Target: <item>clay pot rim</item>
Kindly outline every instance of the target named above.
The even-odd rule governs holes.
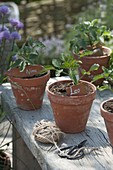
[[[9,72],[16,69],[20,69],[18,68],[13,68],[9,70],[8,70],[5,75],[16,81],[16,80],[20,80],[23,79],[23,81],[28,81],[26,80],[30,81],[34,80],[37,79],[35,80],[43,78],[45,77],[45,78],[49,76],[50,74],[50,70],[47,71],[47,73],[39,77],[32,77],[34,78],[30,77],[27,77],[27,78],[23,76],[19,77],[14,76],[16,75],[11,75],[11,72]],[[37,67],[44,68],[42,65],[29,65],[26,67]],[[35,75],[35,74],[34,73],[34,75]]]
[[[111,101],[113,101],[113,98],[109,98],[111,99],[107,99],[103,101],[100,105],[100,108],[102,112],[101,113],[102,117],[106,116],[105,115],[105,114],[111,116],[109,115],[113,116],[113,113],[110,112],[104,109],[103,106],[106,102]],[[104,113],[103,114],[103,112],[104,112]]]
[[[93,56],[94,55],[81,57],[81,59],[84,58],[90,59],[89,60],[93,58],[94,59],[103,58],[110,57],[110,56],[112,52],[111,48],[104,46],[102,46],[103,49],[107,49],[109,52],[109,54],[107,55]],[[73,50],[73,54],[76,55],[76,54]]]
[[[47,93],[48,91],[51,95],[64,98],[66,99],[67,98],[78,98],[78,97],[78,96],[70,96],[58,95],[50,91],[50,87],[55,84],[58,83],[62,82],[73,81],[69,79],[70,80],[60,80],[52,83],[48,85],[47,86],[46,91],[47,89]],[[79,95],[79,98],[88,97],[89,96],[95,93],[96,91],[96,86],[90,82],[82,80],[79,80],[82,82],[91,86],[93,91],[90,93],[86,95],[80,96]]]
[[[113,124],[113,113],[110,112],[104,109],[103,106],[107,101],[109,101],[113,100],[113,98],[109,98],[111,99],[108,99],[102,102],[100,106],[101,115],[104,119],[105,121],[112,122]]]
[[[22,77],[24,78],[20,77],[9,76],[11,80],[12,79],[16,81],[16,80],[20,80],[27,81],[27,80],[30,81],[34,80],[41,79],[43,78],[43,80],[45,76],[45,78],[50,75],[50,71],[47,71],[47,73],[39,77],[35,77],[31,78],[33,77],[26,78]]]

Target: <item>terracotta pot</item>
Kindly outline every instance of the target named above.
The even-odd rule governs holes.
[[[107,131],[111,145],[113,146],[113,113],[109,112],[110,111],[105,110],[103,106],[104,106],[106,102],[111,101],[113,102],[113,99],[108,99],[110,100],[103,101],[100,106],[100,108],[101,114],[104,119]]]
[[[11,84],[11,85],[16,101],[18,107],[24,110],[34,110],[40,108],[42,104],[43,98],[44,93],[47,81],[48,81],[50,76],[50,72],[48,70],[47,74],[44,75],[39,77],[32,77],[35,75],[39,73],[43,68],[41,65],[37,65],[33,66],[27,66],[23,72],[20,72],[18,68],[14,68],[10,70],[5,74],[8,75],[8,80]]]
[[[81,81],[84,87],[85,88],[90,89],[90,93],[86,95],[80,95],[80,94],[77,96],[67,96],[54,94],[54,93],[50,91],[50,90],[52,86],[57,84],[58,83],[70,82],[70,80],[65,80],[63,81],[59,81],[52,84],[47,87],[48,96],[53,110],[55,121],[57,125],[63,132],[70,133],[77,133],[85,130],[86,125],[91,107],[93,101],[95,97],[96,89],[96,88],[92,83],[84,81]]]
[[[81,71],[81,69],[85,69],[87,72],[93,64],[98,64],[100,65],[98,70],[94,71],[92,71],[90,75],[85,75],[81,78],[84,80],[91,82],[94,76],[97,75],[101,74],[103,72],[102,67],[103,66],[107,68],[108,68],[109,64],[109,61],[111,53],[112,52],[111,49],[103,46],[103,51],[104,51],[106,55],[102,56],[97,56],[99,55],[95,56],[91,55],[92,56],[85,56],[80,58],[80,59],[82,62],[81,66],[79,70],[79,74],[80,78],[82,76]],[[103,79],[98,79],[100,80],[95,81],[93,84],[97,85],[101,85],[103,81]],[[76,60],[77,58],[78,60],[78,56],[75,54],[73,54]]]

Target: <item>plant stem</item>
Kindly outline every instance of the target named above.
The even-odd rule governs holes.
[[[93,45],[91,40],[90,35],[89,33],[86,33],[87,37],[88,35],[90,46],[92,46]]]
[[[5,18],[2,14],[2,30],[1,31],[5,30],[4,29],[4,20]]]

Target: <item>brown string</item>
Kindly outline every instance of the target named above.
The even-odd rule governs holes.
[[[48,121],[44,120],[40,120],[42,121],[36,123],[33,130],[33,134],[35,138],[35,140],[39,141],[43,143],[50,143],[54,144],[54,143],[59,141],[61,137],[62,133],[60,129],[56,126],[55,122]]]

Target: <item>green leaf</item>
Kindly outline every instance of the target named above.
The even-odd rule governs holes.
[[[63,71],[63,69],[58,70],[57,68],[55,75],[56,74],[57,77],[59,77]]]
[[[73,81],[75,85],[78,84],[78,83],[75,72],[73,71],[75,70],[69,69],[69,75],[70,77]]]
[[[90,75],[91,73],[92,72],[88,71],[83,75]]]
[[[104,78],[104,74],[102,74],[94,76],[92,82],[94,82],[100,79]]]
[[[33,60],[29,58],[25,60],[26,63],[32,65],[34,64]]]
[[[89,70],[90,72],[96,70],[98,70],[99,66],[99,64],[93,64],[90,68]]]
[[[30,60],[34,60],[38,57],[37,53],[33,52],[35,53],[30,54],[29,57]]]
[[[10,67],[13,68],[18,67],[20,65],[21,61],[21,59],[16,60]]]
[[[53,59],[52,62],[53,66],[57,67],[55,68],[60,68],[61,66],[61,61],[57,59]]]
[[[5,76],[0,74],[0,86],[7,78]]]
[[[43,67],[45,68],[37,75],[41,75],[47,73],[47,71],[51,70],[55,70],[55,68],[53,66],[49,65]]]
[[[49,65],[45,65],[44,68],[46,70],[55,70],[55,68],[53,66]]]
[[[110,84],[106,84],[104,85],[96,88],[101,91],[109,89],[107,90],[109,90],[113,91]]]
[[[87,51],[84,51],[81,55],[80,53],[80,57],[88,56],[93,54],[93,51],[85,50]]]
[[[82,69],[81,71],[82,75],[85,75],[87,73],[85,69]]]
[[[94,26],[98,25],[99,20],[97,19],[95,19],[91,21],[91,25]]]
[[[25,68],[26,64],[27,63],[23,61],[20,63],[20,67],[19,67],[21,72],[23,72]]]

